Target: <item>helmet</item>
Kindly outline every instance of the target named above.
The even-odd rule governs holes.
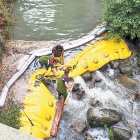
[[[63,47],[64,46],[58,45],[56,46],[56,50],[60,50],[63,51],[64,50]]]

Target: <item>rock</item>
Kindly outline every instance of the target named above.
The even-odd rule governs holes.
[[[140,58],[138,58],[137,62],[137,66],[140,67]]]
[[[89,133],[86,138],[86,140],[94,140],[94,139]]]
[[[105,66],[101,67],[101,71],[105,72],[108,68],[108,65],[103,65]]]
[[[139,129],[138,127],[137,132],[136,140],[140,140],[140,127]]]
[[[72,125],[73,130],[77,133],[80,134],[86,131],[87,130],[87,126],[85,122],[81,121],[76,122],[74,125]]]
[[[133,43],[136,47],[140,48],[140,38],[136,37],[133,41]]]
[[[90,108],[87,112],[87,119],[91,127],[95,127],[99,126],[104,127],[105,125],[110,126],[117,123],[121,120],[122,117],[117,111],[109,109],[96,109]]]
[[[111,61],[110,64],[111,68],[115,69],[118,68],[118,67],[120,63],[119,61]]]
[[[130,89],[138,88],[137,87],[137,82],[134,80],[126,76],[121,75],[117,77],[118,81],[124,86]]]
[[[100,102],[98,100],[92,99],[91,98],[90,105],[96,107],[94,106],[100,105]]]
[[[79,86],[81,86],[77,83],[75,83],[72,90],[74,92],[79,90],[80,89]]]
[[[119,71],[123,74],[132,75],[132,71],[131,66],[123,64],[124,65],[120,65],[119,67]]]
[[[93,73],[92,76],[92,77],[95,81],[96,82],[101,82],[103,80],[97,76],[97,75]]]
[[[132,134],[129,130],[124,129],[120,128],[114,127],[112,128],[114,136],[114,140],[129,140],[131,138]]]
[[[93,89],[95,86],[95,80],[93,78],[92,81],[86,82],[87,86],[88,84],[89,89]]]
[[[82,77],[85,81],[91,81],[92,80],[92,76],[90,72],[87,72],[83,74]]]
[[[85,93],[85,91],[81,89],[77,91],[76,96],[79,101],[83,96]]]
[[[134,94],[133,101],[139,102],[140,100],[140,93],[138,92]]]

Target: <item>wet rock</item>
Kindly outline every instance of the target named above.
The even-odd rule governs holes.
[[[75,83],[72,90],[74,92],[80,90],[80,87],[79,89],[80,85],[77,83]]]
[[[85,122],[81,121],[76,122],[74,125],[72,125],[73,130],[77,133],[80,134],[86,131],[87,130],[87,126]]]
[[[117,123],[121,120],[122,117],[117,111],[109,109],[96,109],[90,108],[87,112],[87,119],[91,127],[95,127],[100,126],[102,127],[103,125],[103,127],[107,125],[108,126],[110,126]]]
[[[121,64],[119,67],[119,71],[123,74],[132,75],[132,71],[131,66],[125,64]]]
[[[139,102],[140,100],[140,93],[138,92],[134,94],[133,101]]]
[[[91,81],[92,80],[92,76],[90,72],[87,72],[83,74],[82,77],[85,81]]]
[[[79,100],[82,98],[85,93],[85,91],[81,89],[77,91],[76,94],[76,98]]]
[[[133,41],[133,43],[136,47],[140,48],[140,38],[136,37]]]
[[[115,69],[118,68],[118,67],[120,63],[119,61],[111,61],[110,64],[111,68]]]
[[[92,99],[90,101],[90,105],[95,107],[96,106],[100,105],[100,102],[98,100]]]
[[[87,134],[86,140],[94,140],[94,138],[89,134]]]
[[[138,127],[137,132],[136,140],[140,140],[140,127],[139,129]]]
[[[93,73],[92,76],[92,77],[95,81],[96,82],[101,82],[103,80],[97,76],[97,75]]]
[[[138,58],[137,62],[137,66],[140,67],[140,58]]]
[[[114,140],[129,140],[131,138],[132,134],[129,130],[124,129],[120,128],[114,127],[112,128],[114,136]]]
[[[100,70],[103,72],[104,72],[108,69],[108,65],[104,65]]]
[[[87,86],[88,84],[89,89],[93,89],[95,86],[95,80],[93,78],[92,81],[86,82]]]
[[[137,82],[134,80],[126,76],[121,75],[117,77],[118,81],[124,86],[130,89],[138,88],[137,87]]]

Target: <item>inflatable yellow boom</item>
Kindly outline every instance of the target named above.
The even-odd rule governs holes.
[[[21,130],[38,137],[41,138],[46,138],[50,137],[50,133],[55,113],[56,103],[55,99],[50,92],[42,82],[37,79],[37,76],[40,75],[49,76],[53,76],[53,72],[52,74],[50,67],[48,71],[45,69],[41,69],[37,71],[31,76],[29,84],[29,88],[30,94],[27,95],[25,100],[23,104],[24,104],[25,109],[21,111],[21,117],[20,119],[22,127],[19,129]],[[118,43],[114,40],[102,40],[104,41],[100,41],[93,45],[92,44],[88,45],[85,49],[69,62],[64,67],[70,66],[75,67],[69,74],[70,77],[74,77],[82,74],[88,71],[94,71],[100,68],[111,60],[122,59],[128,58],[131,54],[131,53],[127,46],[123,40],[120,40]],[[57,73],[57,76],[61,76],[64,72],[59,70]]]

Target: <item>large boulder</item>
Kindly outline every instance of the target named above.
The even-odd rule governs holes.
[[[89,123],[91,127],[96,127],[100,126],[98,127],[110,126],[117,123],[121,120],[122,117],[117,111],[109,109],[96,109],[90,108],[87,112],[87,117],[88,123]]]
[[[132,134],[129,130],[124,129],[115,127],[112,128],[112,129],[114,137],[114,140],[129,140],[131,138]]]

